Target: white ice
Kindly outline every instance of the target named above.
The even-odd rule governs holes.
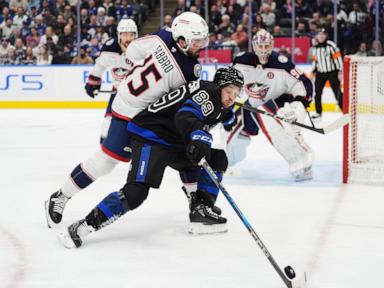
[[[167,169],[161,189],[152,191],[142,206],[106,228],[90,236],[80,249],[67,250],[58,243],[55,235],[73,222],[85,216],[105,195],[120,188],[124,183],[128,167],[123,163],[113,172],[74,197],[69,203],[61,226],[53,230],[47,229],[42,203],[58,188],[73,168],[98,148],[99,134],[103,110],[0,110],[0,287],[15,288],[75,287],[190,288],[217,288],[284,287],[283,283],[223,196],[219,195],[218,204],[229,221],[229,233],[215,236],[188,236],[187,202],[180,188],[181,184],[177,173]],[[384,287],[382,274],[384,267],[384,188],[379,186],[341,185],[341,129],[327,136],[304,132],[306,139],[316,153],[315,176],[313,181],[296,183],[289,177],[287,165],[262,136],[255,138],[248,150],[248,159],[236,166],[242,172],[238,177],[226,177],[224,184],[280,266],[293,265],[298,275],[306,270],[310,288],[347,288]],[[336,114],[326,114],[324,121],[335,120]]]

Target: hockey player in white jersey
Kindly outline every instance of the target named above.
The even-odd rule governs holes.
[[[138,31],[136,23],[130,19],[123,19],[118,23],[117,30],[117,38],[112,38],[106,41],[101,50],[100,54],[96,60],[95,65],[92,69],[85,87],[86,93],[93,98],[97,95],[102,83],[102,75],[109,67],[113,80],[113,91],[109,99],[101,131],[101,141],[105,139],[111,122],[111,106],[116,94],[117,89],[120,82],[127,74],[131,65],[126,56],[126,50],[131,42],[138,37]]]
[[[244,92],[251,106],[266,110],[288,120],[302,122],[307,116],[306,109],[312,99],[313,87],[312,83],[288,58],[273,51],[273,37],[267,30],[262,29],[257,32],[252,41],[254,53],[243,53],[234,58],[234,67],[243,73],[245,80]],[[313,153],[310,147],[305,143],[300,131],[299,127],[284,123],[259,113],[252,113],[243,109],[242,114],[242,121],[236,125],[243,125],[240,137],[244,135],[257,135],[260,128],[270,142],[290,165],[290,172],[296,181],[312,179],[313,175],[312,167],[313,159]],[[238,150],[245,149],[244,145],[235,145],[236,137],[229,137],[228,156],[231,162],[238,160],[231,154],[244,156],[246,152]]]
[[[110,173],[119,161],[129,162],[131,158],[130,138],[126,131],[127,124],[134,116],[168,92],[179,87],[187,82],[196,80],[200,77],[201,67],[197,60],[199,53],[208,43],[208,27],[204,19],[195,13],[185,12],[175,18],[171,30],[163,29],[156,33],[133,41],[126,50],[127,63],[131,63],[130,71],[120,83],[117,94],[112,104],[112,120],[106,137],[101,144],[101,150],[97,152],[87,160],[76,167],[60,189],[51,195],[45,206],[48,225],[50,227],[61,222],[64,209],[67,201],[77,193],[88,186],[100,177]],[[183,181],[188,181],[188,176],[182,176]]]

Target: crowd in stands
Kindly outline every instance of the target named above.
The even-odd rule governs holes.
[[[117,22],[124,17],[134,19],[140,29],[159,0],[89,0],[81,1],[80,14],[80,57],[75,57],[77,53],[77,27],[76,0],[0,0],[0,64],[16,65],[21,64],[92,64],[99,54],[102,45],[108,38],[116,36]],[[265,28],[276,37],[288,37],[292,35],[291,20],[293,8],[291,0],[260,0],[252,1],[250,14],[248,0],[210,0],[208,6],[210,49],[222,49],[235,47],[236,51],[247,51],[249,32],[253,35],[261,28]],[[337,44],[344,54],[355,54],[367,56],[378,54],[382,55],[384,0],[379,0],[380,28],[380,41],[374,41],[375,37],[374,23],[376,14],[375,0],[354,1],[339,0],[337,15]],[[333,39],[334,32],[333,0],[295,0],[296,27],[294,33],[298,37],[308,37],[313,41],[318,27],[326,27],[330,39]],[[205,19],[205,6],[203,0],[179,0],[173,14],[164,16],[165,26],[170,26],[174,17],[185,11],[191,11],[199,14]],[[249,30],[249,14],[252,24]]]
[[[81,42],[80,57],[75,57],[77,53],[77,0],[0,0],[0,64],[8,65],[27,64],[36,64],[40,65],[53,64],[92,64],[99,53],[103,43],[108,39],[116,36],[116,29],[118,21],[123,18],[131,18],[140,26],[146,21],[150,12],[156,4],[154,0],[91,0],[81,1],[80,10],[80,36]]]

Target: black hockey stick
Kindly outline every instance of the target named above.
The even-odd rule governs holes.
[[[265,111],[240,102],[235,102],[237,103],[235,104],[240,106],[244,109],[249,111],[258,113],[266,115],[275,119],[289,123],[303,128],[309,130],[322,134],[327,134],[331,132],[340,128],[349,123],[350,117],[349,119],[349,114],[345,114],[341,117],[333,122],[322,128],[320,128],[314,127],[313,123],[312,122],[313,127],[299,122],[294,121],[292,122],[284,118],[278,116],[270,112]]]
[[[284,273],[277,263],[260,238],[256,233],[252,227],[250,223],[242,212],[238,207],[230,195],[224,187],[219,181],[215,173],[205,159],[203,158],[200,163],[215,184],[222,192],[245,226],[273,267],[288,288],[306,288],[306,275],[304,272],[304,277],[298,281],[292,281],[296,275],[294,269],[290,266],[286,266],[284,269]]]
[[[94,96],[97,96],[101,93],[107,93],[109,94],[118,92],[115,90],[96,90],[93,92]]]

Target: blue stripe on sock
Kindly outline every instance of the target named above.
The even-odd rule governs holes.
[[[87,186],[91,184],[94,180],[87,175],[81,167],[80,163],[72,172],[71,175],[71,177],[78,187],[82,189],[86,188]]]
[[[141,153],[140,157],[139,164],[136,176],[136,182],[145,182],[145,179],[149,163],[149,160],[151,152],[151,146],[146,144],[146,145],[141,148]]]
[[[218,188],[211,179],[207,172],[203,169],[201,171],[198,183],[198,189],[202,189],[215,196],[217,196],[219,192],[219,190]],[[219,182],[223,181],[222,180],[222,173],[220,172],[215,171],[216,176],[217,175]]]

